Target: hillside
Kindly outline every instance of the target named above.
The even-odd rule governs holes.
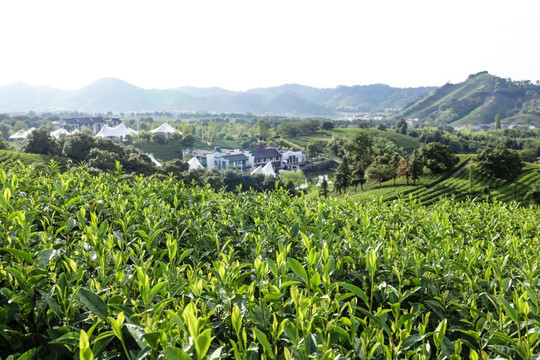
[[[219,88],[199,88],[186,86],[173,89],[144,89],[115,78],[104,78],[78,90],[68,91],[43,87],[33,87],[23,83],[12,84],[0,87],[0,112],[43,111],[73,110],[91,112],[170,111],[198,111],[234,113],[277,114],[332,116],[339,112],[383,113],[388,110],[397,111],[409,103],[429,93],[433,88],[424,87],[403,89],[390,87],[386,85],[376,85],[329,88],[322,89],[294,84],[289,84],[276,87],[252,89],[244,92],[232,91]]]
[[[427,124],[436,125],[462,126],[494,123],[496,115],[499,114],[502,124],[509,124],[514,123],[526,125],[534,125],[540,128],[540,86],[527,81],[513,81],[491,75],[486,72],[470,75],[466,81],[456,84],[447,84],[434,91],[424,98],[408,106],[403,110],[392,117],[393,121],[402,118],[417,118]]]

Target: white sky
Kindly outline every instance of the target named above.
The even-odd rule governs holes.
[[[455,0],[451,1],[421,0],[188,0],[129,0],[6,0],[0,2],[0,85],[21,81],[34,85],[45,85],[66,89],[78,89],[102,77],[116,77],[144,88],[172,88],[185,85],[205,87],[215,86],[235,90],[295,83],[318,87],[382,83],[400,87],[432,85],[463,81],[470,74],[485,70],[495,75],[516,80],[540,80],[540,0]]]

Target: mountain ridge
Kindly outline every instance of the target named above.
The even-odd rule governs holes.
[[[41,111],[53,111],[72,110],[92,112],[173,111],[250,112],[256,114],[288,114],[333,116],[340,112],[353,112],[372,113],[383,112],[388,108],[399,109],[414,100],[429,93],[435,87],[405,88],[393,88],[387,85],[369,85],[341,86],[334,88],[318,88],[297,84],[286,84],[274,87],[249,89],[245,91],[228,90],[217,87],[203,88],[186,86],[169,89],[145,89],[116,78],[101,78],[86,86],[75,90],[64,90],[41,86],[33,86],[23,83],[16,83],[0,86],[0,112]],[[372,94],[384,90],[385,94]]]
[[[540,128],[540,85],[535,85],[528,81],[514,81],[495,76],[483,71],[469,76],[465,81],[455,84],[448,83],[433,91],[425,97],[411,104],[398,113],[392,116],[389,120],[396,120],[400,118],[417,118],[429,125],[449,125],[454,127],[494,123],[497,115],[503,125],[514,123],[525,125],[534,125]]]

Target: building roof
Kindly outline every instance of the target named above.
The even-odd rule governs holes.
[[[224,159],[230,161],[246,161],[249,159],[243,154],[229,154],[231,155],[226,155],[220,156]]]
[[[9,137],[12,140],[21,140],[26,139],[26,138],[35,128],[33,127],[27,130],[20,130],[15,133]]]
[[[159,127],[152,130],[151,129],[151,133],[179,133],[179,131],[168,124],[168,122],[165,122],[165,123],[159,126]]]
[[[103,137],[119,137],[123,136],[137,133],[136,131],[128,127],[124,124],[123,123],[115,127],[110,127],[105,125],[96,136]]]
[[[84,117],[82,118],[72,118],[62,119],[62,120],[65,124],[76,125],[92,125],[96,123],[105,123],[105,119],[102,117]]]
[[[52,132],[51,133],[52,136],[56,138],[60,138],[61,136],[66,135],[66,136],[72,134],[69,131],[62,127]]]
[[[267,149],[256,150],[252,150],[251,153],[255,158],[264,158],[277,157],[281,157],[280,153],[277,149],[273,148],[265,148]]]
[[[257,174],[261,173],[265,175],[266,176],[276,176],[276,175],[271,162],[269,162],[263,167],[259,166],[254,170],[250,173],[253,174]]]
[[[189,167],[189,171],[201,168],[205,168],[203,166],[195,156],[188,161]]]
[[[206,156],[209,154],[216,152],[215,150],[201,149],[192,149],[192,150],[188,152],[195,156]]]

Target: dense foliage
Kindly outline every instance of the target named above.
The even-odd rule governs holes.
[[[172,178],[125,177],[120,171],[93,176],[80,167],[61,173],[50,167],[46,176],[20,166],[0,171],[0,357],[61,359],[158,358],[176,359],[261,358],[433,358],[472,359],[501,357],[527,360],[540,349],[540,280],[538,272],[540,216],[538,208],[504,204],[443,202],[428,208],[405,202],[359,204],[349,201],[309,201],[303,197],[291,198],[285,193],[224,193],[196,187],[190,189]]]
[[[502,179],[512,180],[520,174],[524,165],[518,153],[503,146],[498,146],[494,149],[486,149],[475,158],[481,170],[488,175]]]

